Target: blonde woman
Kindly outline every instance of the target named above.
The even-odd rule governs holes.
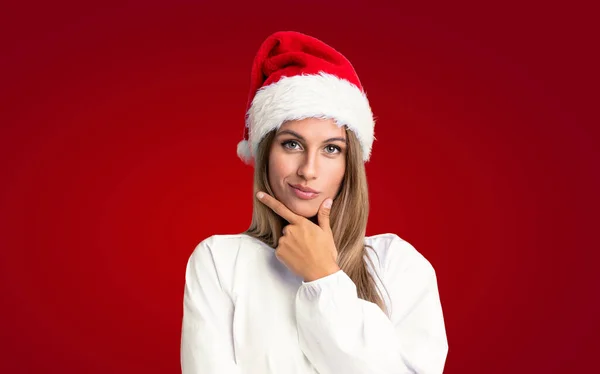
[[[214,235],[200,242],[190,257],[186,269],[181,345],[181,365],[183,374],[257,373],[386,374],[414,373],[431,374],[442,373],[448,348],[435,271],[430,263],[410,244],[391,232],[365,237],[369,202],[364,163],[369,160],[374,136],[374,122],[369,103],[351,63],[336,50],[317,39],[297,32],[277,32],[266,39],[260,47],[253,64],[244,138],[238,145],[238,154],[243,161],[254,166],[254,202],[252,220],[248,230],[240,234]]]

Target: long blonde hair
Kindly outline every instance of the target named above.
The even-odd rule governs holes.
[[[371,261],[365,254],[366,246],[364,241],[366,230],[369,209],[368,188],[365,169],[362,159],[362,150],[355,134],[350,130],[346,129],[347,141],[346,163],[345,174],[337,196],[334,200],[331,210],[330,219],[335,244],[338,251],[338,265],[350,278],[356,285],[358,297],[364,300],[373,302],[386,312],[385,305],[374,280],[368,271],[366,261]],[[286,221],[254,197],[252,221],[250,226],[244,233],[261,241],[273,248],[277,247],[281,233]],[[273,130],[265,136],[259,145],[255,159],[254,184],[254,195],[259,191],[265,191],[273,196],[273,192],[268,181],[268,162],[271,146],[277,130]]]

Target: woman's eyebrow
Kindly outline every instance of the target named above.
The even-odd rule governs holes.
[[[304,137],[297,133],[291,130],[282,130],[276,135],[278,136],[284,134],[288,134],[293,136],[304,142],[306,141]],[[346,142],[346,138],[342,137],[332,137],[322,142],[325,143],[336,141]]]
[[[324,141],[323,143],[333,142],[335,141],[339,141],[345,143],[346,141],[346,139],[342,137],[333,137],[335,138],[330,138]]]
[[[305,141],[305,138],[303,137],[299,134],[291,130],[281,130],[277,135],[277,136],[285,134],[289,134],[301,140],[301,141]]]

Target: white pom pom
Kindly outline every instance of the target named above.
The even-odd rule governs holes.
[[[250,164],[252,160],[252,157],[250,145],[248,141],[247,140],[243,140],[238,143],[237,148],[237,154],[239,158],[247,164]]]

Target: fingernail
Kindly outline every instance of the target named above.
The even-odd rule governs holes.
[[[327,199],[324,204],[324,205],[326,208],[330,208],[332,205],[332,201],[331,199]]]
[[[264,193],[262,192],[258,192],[257,194],[257,198],[260,199],[262,199],[264,197]]]

